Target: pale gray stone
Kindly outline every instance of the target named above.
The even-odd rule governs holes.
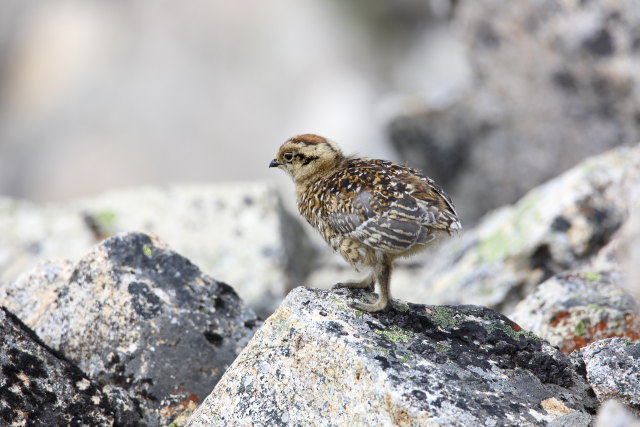
[[[277,426],[292,425],[352,425],[356,426],[429,425],[545,425],[575,412],[588,422],[596,404],[585,381],[574,369],[570,360],[545,342],[525,331],[499,313],[479,306],[423,306],[394,301],[391,309],[375,313],[363,313],[348,307],[349,301],[365,299],[366,292],[312,290],[300,287],[293,290],[274,314],[266,321],[210,394],[189,419],[189,426],[234,425]]]
[[[640,187],[640,145],[632,148],[621,147],[589,159],[550,181],[532,190],[514,205],[501,208],[485,216],[477,226],[444,243],[431,257],[420,274],[421,281],[393,287],[395,295],[415,302],[445,304],[478,304],[508,312],[540,283],[553,275],[569,270],[581,270],[588,267],[599,251],[609,243],[625,219],[631,202],[627,195]]]
[[[289,289],[304,279],[313,260],[312,250],[298,221],[283,210],[277,191],[271,185],[259,183],[239,183],[212,185],[175,185],[164,188],[146,187],[111,191],[94,197],[62,203],[42,205],[0,197],[0,282],[14,280],[22,273],[34,267],[39,261],[51,258],[78,259],[94,244],[113,234],[135,230],[156,234],[166,241],[177,251],[190,259],[206,273],[235,286],[237,291],[246,302],[264,315],[270,315]]]
[[[611,399],[616,399],[640,412],[640,342],[617,337],[598,341],[587,346],[580,351],[585,363],[587,378],[596,395],[601,402]]]
[[[640,25],[640,14],[635,0],[607,1],[544,0],[524,2],[505,2],[501,0],[457,2],[450,27],[465,55],[462,59],[470,68],[470,78],[461,82],[455,72],[440,85],[457,84],[442,103],[441,97],[429,100],[419,90],[412,94],[388,127],[392,141],[409,164],[420,168],[441,183],[457,204],[463,224],[474,222],[485,212],[516,200],[532,188],[573,166],[583,159],[622,144],[632,144],[640,139],[637,100],[640,96],[640,59],[637,29]]]

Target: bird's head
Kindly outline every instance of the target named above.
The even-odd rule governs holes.
[[[312,178],[316,178],[330,172],[341,164],[345,157],[340,149],[334,142],[320,136],[311,134],[304,134],[292,138],[283,143],[274,159],[270,162],[269,167],[277,167],[288,173],[296,183],[301,183]]]

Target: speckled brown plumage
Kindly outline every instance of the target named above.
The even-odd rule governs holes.
[[[296,185],[298,207],[301,214],[345,260],[356,268],[371,267],[373,272],[363,281],[342,283],[337,287],[368,287],[378,282],[381,296],[375,304],[353,303],[354,308],[370,311],[383,310],[390,300],[389,283],[393,260],[398,257],[410,255],[421,250],[439,235],[450,234],[461,227],[451,200],[435,182],[414,169],[384,160],[345,157],[335,143],[320,136],[308,134],[294,137],[284,143],[270,166],[281,168],[291,175]]]

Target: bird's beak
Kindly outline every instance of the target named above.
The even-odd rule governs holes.
[[[272,167],[277,167],[283,164],[279,162],[274,159],[274,160],[271,161],[269,165],[270,169]]]

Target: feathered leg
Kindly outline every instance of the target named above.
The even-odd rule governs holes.
[[[390,291],[390,280],[392,269],[392,259],[385,255],[374,268],[373,275],[379,286],[379,298],[374,304],[365,304],[357,302],[350,303],[350,307],[363,311],[372,312],[384,310],[387,306],[391,298]]]

